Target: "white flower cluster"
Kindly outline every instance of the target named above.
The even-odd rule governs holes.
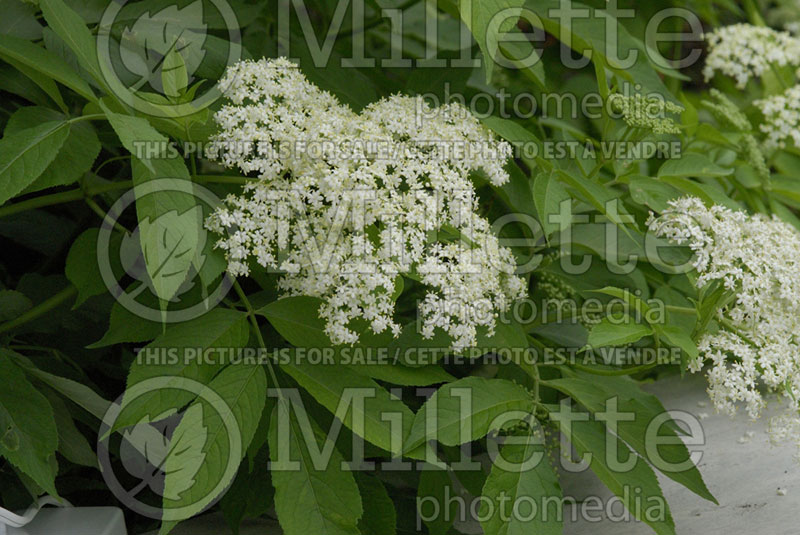
[[[503,167],[512,153],[509,143],[497,139],[459,104],[432,109],[423,99],[396,95],[371,104],[358,114],[307,80],[294,64],[284,59],[244,61],[230,67],[221,83],[230,101],[214,115],[220,130],[212,139],[206,155],[259,178],[240,195],[227,197],[225,207],[209,217],[208,228],[225,236],[216,244],[225,251],[231,275],[249,274],[251,262],[286,273],[279,282],[283,294],[321,297],[320,316],[326,321],[326,332],[334,344],[357,342],[358,335],[351,321],[365,319],[374,333],[401,330],[394,319],[396,283],[400,275],[424,285],[426,293],[419,307],[424,336],[431,337],[438,326],[450,335],[456,350],[475,345],[478,326],[493,332],[498,312],[526,294],[525,281],[515,275],[515,261],[509,249],[500,246],[487,220],[478,215],[478,198],[469,174],[482,171],[490,183],[501,186],[509,178]]]
[[[774,440],[793,439],[800,449],[800,406],[797,401],[800,390],[800,234],[791,226],[775,218],[747,214],[717,205],[707,208],[698,198],[688,197],[670,202],[670,208],[657,218],[651,216],[648,224],[655,233],[679,244],[687,244],[697,256],[694,265],[698,273],[697,285],[699,289],[716,281],[730,292],[730,301],[718,311],[717,320],[720,330],[703,334],[698,344],[701,356],[688,364],[694,373],[708,363],[709,395],[716,408],[730,414],[736,413],[736,402],[745,402],[748,414],[753,418],[758,418],[766,404],[761,388],[782,394],[788,408],[784,415],[771,421],[770,434]]]
[[[800,39],[792,36],[789,32],[777,31],[768,27],[740,23],[720,28],[704,35],[708,43],[709,51],[703,73],[707,82],[717,72],[735,78],[738,88],[744,88],[751,77],[759,77],[773,66],[800,66]]]
[[[767,135],[764,145],[769,148],[785,147],[787,139],[791,139],[795,146],[800,147],[800,85],[788,89],[782,94],[755,101],[754,103],[764,115],[765,121],[760,125],[760,129]]]

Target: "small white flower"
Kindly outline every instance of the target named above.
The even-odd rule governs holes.
[[[782,94],[755,101],[754,103],[764,115],[765,121],[759,128],[767,135],[765,146],[771,148],[778,147],[782,148],[786,146],[786,141],[791,140],[795,146],[800,147],[800,86],[795,86],[788,89]]]
[[[497,315],[526,293],[524,280],[516,276],[512,251],[500,246],[487,221],[477,214],[478,199],[469,174],[480,170],[492,184],[501,185],[510,178],[504,169],[512,148],[481,125],[464,107],[454,103],[433,110],[423,99],[396,95],[367,106],[359,115],[310,82],[285,57],[273,60],[243,61],[229,68],[221,83],[231,100],[214,115],[220,130],[212,139],[206,155],[258,178],[208,219],[207,228],[224,235],[217,245],[226,252],[231,275],[248,275],[248,261],[284,272],[278,286],[284,296],[303,295],[321,298],[320,316],[325,320],[327,334],[335,345],[357,342],[354,320],[363,319],[372,331],[399,333],[392,296],[399,274],[419,281],[426,291],[419,307],[424,333],[430,337],[438,326],[452,337],[454,350],[475,345],[478,326],[493,333]]]
[[[780,394],[786,411],[771,419],[768,431],[772,442],[793,441],[800,449],[800,408],[797,395],[800,391],[800,234],[791,226],[775,217],[748,214],[717,205],[707,208],[698,198],[688,197],[669,202],[671,206],[658,218],[651,216],[648,225],[653,232],[676,243],[688,245],[695,254],[694,266],[698,273],[697,286],[701,289],[713,284],[724,285],[731,293],[731,302],[717,312],[716,318],[717,330],[708,330],[698,341],[699,357],[689,362],[689,370],[698,373],[706,364],[710,399],[717,409],[732,415],[737,411],[736,403],[743,402],[750,418],[758,418],[766,405],[763,390]],[[748,432],[744,439],[749,440],[753,432]]]
[[[781,66],[800,66],[800,40],[792,36],[789,32],[777,31],[769,27],[749,25],[744,23],[723,27],[704,35],[708,43],[709,51],[703,73],[707,82],[718,72],[736,79],[738,88],[744,88],[751,77],[759,77],[766,71],[771,69],[770,65]]]

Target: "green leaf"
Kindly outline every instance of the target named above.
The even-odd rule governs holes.
[[[0,205],[21,192],[38,178],[55,158],[59,150],[66,140],[69,134],[69,123],[62,121],[49,121],[0,139]]]
[[[45,389],[44,393],[52,408],[58,433],[58,452],[70,462],[83,466],[94,468],[98,467],[97,457],[85,436],[77,428],[67,407],[61,399],[50,391]]]
[[[31,300],[22,293],[14,290],[0,290],[0,321],[7,321],[12,319],[32,308],[33,304]]]
[[[65,272],[66,276],[78,290],[78,296],[73,307],[76,308],[88,298],[97,295],[105,293],[107,290],[99,269],[97,259],[97,243],[99,228],[90,228],[81,234],[73,244],[67,256]]]
[[[0,57],[11,63],[34,81],[58,103],[63,104],[63,100],[55,87],[45,78],[31,73],[40,73],[58,81],[76,92],[83,97],[91,101],[97,101],[96,97],[89,85],[60,57],[42,47],[25,40],[10,36],[0,34]],[[66,107],[62,105],[62,110]]]
[[[28,193],[56,186],[70,184],[81,178],[85,172],[89,170],[100,152],[101,146],[94,129],[88,120],[71,124],[69,135],[55,158],[40,176],[21,193]],[[22,131],[36,124],[54,120],[66,120],[66,116],[51,109],[38,106],[29,106],[21,108],[12,115],[4,131],[6,135]]]
[[[608,346],[623,346],[637,341],[646,336],[653,334],[653,330],[647,325],[632,322],[629,317],[626,317],[624,322],[619,324],[612,323],[608,317],[602,319],[599,323],[593,326],[589,332],[588,344],[594,348],[598,348]]]
[[[312,429],[304,429],[301,422],[292,411],[287,400],[280,399],[270,420],[269,445],[270,456],[273,463],[285,463],[290,460],[277,455],[290,455],[299,465],[296,470],[275,469],[273,464],[272,479],[275,490],[275,509],[285,535],[359,535],[358,522],[363,513],[359,490],[351,472],[342,469],[343,457],[334,447],[331,457],[323,469],[315,468],[308,448],[303,439],[307,434],[317,442],[317,447],[329,439],[311,422]],[[287,433],[279,433],[279,419],[289,422]]]
[[[110,123],[123,145],[135,158],[143,163],[151,173],[158,174],[157,168],[158,162],[165,160],[165,153],[169,139],[151,126],[147,119],[114,112],[101,100],[99,103]],[[161,176],[170,176],[166,174]]]
[[[162,333],[163,327],[161,323],[145,319],[129,310],[116,300],[112,306],[108,330],[101,339],[86,347],[93,349],[123,343],[138,343],[152,340]]]
[[[396,525],[397,521],[395,507],[381,480],[377,477],[363,472],[356,472],[355,477],[363,502],[367,504],[358,525],[362,535],[396,535]]]
[[[31,478],[48,493],[57,496],[55,485],[54,455],[58,444],[58,432],[54,419],[53,411],[46,398],[33,387],[21,369],[13,363],[7,355],[0,355],[0,432],[0,456],[4,457],[13,465]]]
[[[171,210],[152,220],[149,216],[140,220],[139,229],[141,243],[147,270],[157,295],[164,300],[172,299],[186,279],[194,263],[197,253],[204,248],[206,235],[203,229],[203,209],[198,205],[180,214],[175,210]]]
[[[623,300],[629,306],[630,310],[634,311],[636,316],[644,316],[649,312],[650,308],[647,303],[632,292],[626,289],[609,286],[597,290],[593,290],[593,292],[608,295]]]
[[[636,415],[634,420],[624,420],[617,422],[616,434],[642,456],[668,477],[683,485],[705,499],[716,503],[715,499],[708,490],[698,469],[691,461],[689,452],[676,433],[679,428],[671,418],[664,418],[666,412],[658,399],[639,390],[634,383],[618,377],[605,377],[601,379],[585,374],[584,376],[547,381],[547,385],[569,395],[593,413],[606,411],[609,400],[616,400],[618,412]],[[657,446],[648,442],[647,434],[649,425],[657,418],[663,419],[663,424],[656,430],[663,441]],[[679,469],[673,467],[686,464]]]
[[[560,168],[557,172],[558,176],[564,181],[566,185],[575,191],[580,199],[590,204],[601,213],[608,217],[611,222],[619,226],[627,233],[628,229],[626,225],[633,225],[634,221],[618,197],[611,193],[608,188],[590,180],[566,171]]]
[[[363,364],[348,364],[348,367],[362,375],[393,384],[405,386],[425,386],[453,381],[456,379],[437,364],[414,368],[398,364],[380,363],[365,363]]]
[[[638,455],[634,467],[626,472],[613,470],[605,463],[614,452],[629,451],[626,445],[616,437],[607,435],[604,424],[594,421],[578,421],[566,426],[559,423],[559,427],[581,456],[592,454],[590,468],[610,490],[621,499],[624,505],[633,516],[646,523],[659,535],[675,535],[674,523],[657,479],[651,468]],[[651,518],[649,514],[644,513],[640,505],[635,502],[640,495],[646,499],[657,499],[664,505],[665,515],[663,520]],[[607,439],[611,441],[612,451],[607,450]]]
[[[220,358],[223,353],[216,353],[213,349],[245,347],[249,333],[246,313],[232,309],[216,308],[201,316],[186,322],[170,325],[164,333],[140,351],[139,357],[132,363],[127,380],[127,391],[140,382],[156,377],[175,377],[175,384],[179,386],[182,379],[187,378],[207,385],[225,364]],[[145,393],[133,399],[126,395],[123,399],[123,409],[115,422],[114,430],[128,426],[156,420],[178,409],[194,398],[193,394],[184,390],[165,388],[161,391]],[[196,350],[209,351],[210,358],[199,359]]]
[[[624,25],[615,25],[614,43],[609,44],[607,28],[610,20],[614,20],[614,15],[578,2],[571,2],[566,6],[574,11],[571,17],[563,17],[556,15],[562,13],[559,9],[564,6],[563,0],[526,0],[524,7],[534,12],[539,18],[525,17],[532,25],[540,27],[577,52],[589,51],[593,61],[611,69],[615,74],[631,82],[640,85],[643,93],[659,93],[672,102],[680,104],[664,85],[659,75],[649,62],[647,56],[640,48],[640,42],[629,34]],[[629,51],[638,51],[635,61],[630,65],[619,63],[607,55],[610,46],[621,60],[626,60]]]
[[[313,347],[318,348],[331,346],[330,338],[324,331],[324,322],[319,316],[318,310],[321,302],[318,298],[303,296],[281,298],[272,302],[256,311],[259,314],[264,316],[272,325],[288,342],[297,347]]]
[[[168,533],[178,520],[200,513],[226,490],[235,477],[239,465],[256,430],[265,403],[267,383],[264,369],[259,365],[231,365],[225,369],[208,384],[208,390],[219,397],[224,404],[225,410],[201,395],[187,410],[174,432],[170,445],[170,452],[165,461],[164,499],[163,504],[166,520],[162,525],[160,533]],[[169,519],[170,509],[180,509],[180,519]]]
[[[700,355],[696,344],[689,334],[679,327],[672,325],[663,325],[658,330],[658,334],[664,336],[671,345],[680,348],[685,355],[690,360],[695,360]],[[681,370],[685,373],[688,363],[687,358],[681,358]]]
[[[536,155],[541,155],[543,152],[542,142],[529,130],[520,124],[511,120],[493,116],[481,119],[482,124],[510,143],[519,150],[521,156],[531,167],[544,166],[547,168],[553,167],[539,156],[532,159],[527,156],[530,150],[528,146],[536,146]]]
[[[741,210],[741,206],[735,201],[730,198],[722,189],[714,185],[702,183],[695,181],[685,177],[664,175],[659,179],[667,183],[685,193],[699,198],[707,205],[719,204],[728,207],[735,211]]]
[[[681,192],[668,184],[653,178],[641,176],[635,176],[630,178],[629,183],[629,190],[632,200],[639,204],[644,205],[657,212],[660,213],[668,208],[668,201],[675,199],[681,196]]]
[[[204,210],[212,208],[200,204],[183,159],[179,156],[166,154],[168,139],[153,128],[146,119],[114,113],[101,101],[101,106],[125,148],[133,155],[132,170],[136,199],[136,208],[140,226],[140,242],[145,255],[147,272],[154,285],[154,289],[164,304],[175,296],[191,267],[201,274],[201,280],[211,281],[224,270],[224,264],[206,261],[212,255],[213,241],[207,239],[208,233],[203,224],[206,215]],[[169,178],[169,187],[150,192],[147,185],[149,181]]]
[[[735,169],[722,167],[713,162],[707,157],[701,154],[694,152],[687,152],[679,159],[669,159],[664,162],[658,170],[658,177],[717,177],[732,175]]]
[[[44,383],[98,419],[102,419],[110,406],[110,402],[104,399],[88,387],[73,380],[58,376],[44,371],[35,366],[30,360],[23,356],[0,348],[0,356],[10,357],[28,374]]]
[[[487,82],[491,81],[497,55],[501,53],[501,49],[510,54],[511,58],[505,57],[505,63],[510,61],[525,68],[518,60],[523,60],[534,55],[536,61],[526,69],[540,86],[544,88],[545,80],[545,75],[542,63],[531,43],[526,40],[521,42],[509,40],[503,40],[503,34],[514,33],[521,35],[520,31],[514,31],[525,0],[486,0],[479,2],[474,2],[470,0],[460,0],[459,7],[461,18],[470,30],[479,46],[482,53]],[[506,13],[511,16],[504,16],[499,21],[495,16],[500,13]],[[530,58],[525,63],[531,63]]]
[[[25,39],[32,40],[37,40],[42,38],[42,27],[36,19],[36,8],[34,4],[30,3],[22,2],[18,0],[0,0],[0,10],[3,14],[3,18],[0,21],[0,33],[11,35]]]
[[[570,201],[571,197],[561,183],[553,177],[552,173],[539,173],[533,183],[533,197],[540,223],[544,230],[546,237],[569,226],[571,222],[562,216],[561,204],[566,201]]]
[[[161,70],[161,77],[164,93],[168,98],[176,99],[184,93],[188,85],[188,77],[184,60],[180,52],[173,46],[164,58]]]
[[[514,410],[529,412],[533,411],[533,401],[528,391],[511,381],[478,377],[468,377],[445,385],[438,389],[428,401],[424,404],[416,415],[404,446],[406,452],[414,451],[428,440],[433,439],[432,433],[436,433],[436,438],[442,445],[454,446],[480,438],[494,430],[498,430],[497,417]],[[468,413],[462,410],[462,403],[471,405]],[[427,430],[429,417],[432,421],[432,430]],[[504,421],[501,428],[515,422]]]
[[[413,412],[400,400],[392,396],[381,386],[369,378],[343,366],[291,362],[281,367],[290,375],[320,403],[356,434],[386,451],[398,456],[402,451],[403,441],[414,418]],[[342,403],[348,400],[347,394],[356,389],[364,389],[363,409],[359,406],[363,400],[350,398],[350,406]],[[386,416],[391,414],[400,416],[400,425],[391,422]],[[348,411],[342,415],[341,410]]]
[[[445,535],[459,514],[457,502],[452,499],[447,501],[447,496],[453,497],[458,495],[453,484],[449,470],[429,469],[421,472],[417,492],[417,514],[427,526],[429,535]],[[430,504],[431,509],[426,508],[426,504]]]
[[[532,533],[544,535],[560,535],[563,530],[563,523],[560,519],[561,505],[546,500],[551,497],[562,498],[561,489],[554,469],[551,465],[541,441],[529,435],[522,443],[509,443],[503,447],[500,455],[508,467],[508,471],[495,461],[483,487],[482,495],[491,502],[482,501],[480,515],[484,533],[503,535],[526,535]],[[519,511],[513,511],[514,504],[523,503],[522,498],[531,500],[538,506],[545,504],[551,506],[549,511],[541,510],[528,511],[521,507]],[[538,456],[538,462],[533,463],[534,456]],[[514,441],[519,441],[521,437],[512,437]],[[528,515],[533,515],[530,520],[525,521]]]
[[[61,0],[40,0],[40,5],[44,17],[49,26],[67,45],[75,54],[80,64],[101,86],[105,86],[104,78],[100,68],[97,56],[97,42],[80,16]]]

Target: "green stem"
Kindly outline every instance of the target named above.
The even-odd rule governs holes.
[[[244,306],[245,306],[252,329],[262,349],[266,349],[266,344],[257,322],[256,313],[245,293],[239,284],[238,280],[234,280],[233,284],[233,288]],[[278,380],[271,362],[268,357],[265,361],[271,378],[280,398],[282,398],[282,394],[278,384]]]
[[[689,314],[696,314],[697,310],[693,307],[685,307],[673,305],[666,305],[665,308],[670,311]]]
[[[756,4],[755,0],[744,0],[745,11],[751,24],[758,26],[767,26]]]
[[[133,184],[133,180],[126,180],[88,188],[84,190],[80,188],[37,197],[6,206],[0,207],[0,218],[5,217],[29,210],[49,206],[82,200],[86,197],[90,197],[112,191],[131,188]],[[200,183],[245,184],[254,180],[245,177],[235,176],[198,175],[195,180]]]
[[[53,310],[76,295],[77,295],[77,289],[74,285],[70,285],[45,301],[39,304],[12,320],[0,324],[0,334],[7,332],[33,320]]]
[[[725,318],[718,320],[721,325],[741,338],[751,345],[757,347],[757,344],[747,335],[742,332],[740,328],[735,325]]]

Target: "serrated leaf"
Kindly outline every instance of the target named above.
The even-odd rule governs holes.
[[[589,332],[588,343],[591,347],[596,348],[611,346],[621,346],[633,343],[646,336],[653,334],[653,330],[647,325],[632,322],[627,316],[624,322],[618,324],[612,323],[607,317],[602,319],[599,323],[593,326]]]
[[[187,409],[181,421],[170,440],[170,450],[164,461],[165,482],[163,498],[167,500],[176,501],[180,500],[182,494],[196,484],[196,477],[205,460],[206,456],[203,450],[208,440],[208,429],[204,422],[203,404],[196,404]]]
[[[511,469],[506,471],[499,463],[494,463],[483,487],[482,495],[491,502],[481,501],[480,519],[485,533],[495,535],[526,535],[532,533],[539,535],[560,535],[564,529],[559,510],[536,510],[530,519],[526,521],[527,512],[521,514],[512,510],[513,504],[522,503],[521,498],[530,499],[537,504],[553,504],[547,499],[553,497],[561,498],[562,494],[557,476],[540,441],[530,436],[522,443],[511,443],[504,445],[500,453],[504,463]],[[536,455],[541,456],[534,465],[530,460]]]
[[[699,355],[699,351],[697,345],[688,333],[679,327],[672,325],[662,325],[658,331],[658,335],[663,335],[672,346],[680,348],[685,356],[681,361],[681,369],[684,374],[687,369],[688,360],[695,360]]]
[[[276,330],[288,341],[297,347],[331,347],[330,339],[324,331],[324,322],[319,316],[318,310],[321,302],[318,298],[303,296],[294,296],[279,299],[257,310],[257,313],[266,317]]]
[[[712,177],[727,176],[733,174],[734,169],[723,167],[715,163],[705,156],[695,152],[688,152],[678,159],[667,159],[661,166],[658,171],[658,177]]]
[[[247,342],[249,333],[246,313],[232,309],[216,308],[203,315],[188,322],[170,325],[164,333],[142,349],[142,358],[135,360],[130,369],[127,380],[128,389],[141,382],[154,377],[175,377],[175,384],[180,385],[182,379],[186,378],[206,384],[221,370],[223,364],[193,357],[191,351],[218,348],[242,348]],[[169,411],[178,409],[193,399],[193,394],[184,390],[164,388],[161,392],[146,393],[132,400],[127,397],[123,398],[123,409],[115,422],[114,430],[150,420]],[[167,351],[173,351],[173,358],[169,358]],[[148,361],[147,355],[153,355],[152,360]]]
[[[17,195],[36,180],[41,175],[54,159],[69,135],[69,123],[62,121],[48,121],[0,139],[0,204]]]
[[[201,395],[189,408],[176,429],[170,445],[171,454],[165,462],[165,489],[163,506],[166,520],[162,523],[160,534],[167,534],[181,518],[169,518],[170,509],[178,509],[182,518],[198,514],[217,500],[233,481],[240,463],[254,435],[265,403],[267,383],[263,367],[259,365],[233,365],[227,367],[209,383],[208,389],[221,399],[230,413],[221,412],[219,406]],[[190,447],[187,456],[173,465],[170,459],[173,453],[179,455],[181,442]]]
[[[371,379],[344,366],[320,365],[299,362],[282,365],[282,369],[290,375],[322,405],[339,418],[345,426],[361,437],[396,456],[401,453],[404,439],[414,418],[413,412],[400,400],[392,397],[384,388]],[[359,406],[361,401],[350,398],[351,405],[342,407],[348,411],[344,414],[337,413],[341,400],[347,400],[348,391],[355,393],[355,389],[363,389],[367,394],[363,401],[363,410]],[[392,414],[399,415],[401,419],[401,425],[397,425],[385,417]]]
[[[421,472],[417,492],[417,515],[425,524],[430,535],[445,535],[450,529],[458,515],[458,503],[453,500],[447,500],[447,496],[456,496],[457,492],[454,487],[449,470],[428,469]],[[426,504],[430,504],[431,509],[426,508]]]
[[[0,57],[10,62],[28,76],[58,103],[64,104],[57,89],[52,83],[47,81],[49,76],[91,101],[96,101],[96,97],[89,85],[60,57],[42,47],[28,41],[7,35],[0,35]],[[32,73],[40,73],[48,77],[37,76]],[[63,110],[66,106],[61,106]]]
[[[397,530],[396,526],[397,522],[395,507],[381,480],[377,477],[363,472],[356,472],[355,479],[362,497],[362,501],[368,504],[358,525],[362,535],[395,535]]]
[[[559,427],[581,456],[591,454],[590,468],[608,488],[621,499],[624,506],[633,516],[646,523],[659,535],[675,535],[675,527],[670,511],[654,473],[644,460],[637,456],[636,462],[632,469],[626,472],[613,471],[605,462],[614,452],[629,451],[626,445],[616,437],[607,437],[605,426],[601,422],[591,421],[577,421],[568,426],[559,423]],[[666,516],[663,520],[652,518],[637,505],[636,500],[639,495],[647,499],[657,499],[664,507]],[[611,440],[612,450],[607,449],[607,440]],[[636,456],[635,452],[630,454]]]
[[[435,438],[430,434],[435,431],[438,442],[448,446],[454,446],[480,438],[497,428],[493,426],[494,419],[507,412],[516,410],[529,412],[533,411],[533,402],[530,394],[522,387],[510,381],[499,379],[488,379],[480,377],[467,377],[440,387],[421,408],[415,417],[404,447],[405,452],[412,452],[429,440]],[[462,399],[469,400],[469,412],[465,413],[462,409]],[[428,429],[428,418],[432,419],[434,431]],[[510,421],[502,423],[507,426]]]
[[[187,88],[188,84],[188,77],[185,63],[180,52],[172,47],[164,58],[163,64],[161,70],[161,79],[164,93],[168,98],[176,99],[182,95]]]
[[[55,423],[52,409],[46,398],[34,388],[20,368],[13,363],[7,355],[0,355],[0,400],[0,455],[21,471],[32,478],[45,491],[57,497],[55,478],[57,467],[53,458],[58,444],[58,433]]]
[[[58,452],[70,462],[83,466],[94,468],[99,467],[96,455],[85,436],[78,430],[66,405],[60,398],[49,390],[45,390],[44,393],[51,405],[58,434]]]
[[[715,499],[708,490],[698,469],[691,463],[689,451],[677,436],[678,425],[668,417],[658,429],[659,436],[668,437],[670,441],[659,445],[657,452],[646,443],[648,426],[656,418],[661,416],[666,412],[656,397],[640,391],[622,378],[614,377],[604,377],[600,380],[592,376],[559,379],[547,381],[547,385],[569,395],[592,413],[606,411],[609,400],[616,400],[618,412],[636,415],[634,420],[622,420],[617,423],[616,433],[641,456],[646,459],[668,477],[683,485],[705,499],[716,503]],[[689,464],[688,468],[680,470],[668,469],[660,460],[674,466]]]
[[[207,236],[202,221],[203,211],[200,205],[179,214],[177,210],[169,211],[154,219],[146,218],[140,221],[138,229],[146,267],[156,294],[163,300],[167,301],[172,299],[186,280],[198,252],[204,248]]]
[[[519,50],[522,44],[512,42],[508,39],[502,40],[503,34],[508,33],[516,27],[516,19],[510,14],[517,14],[517,18],[526,0],[487,0],[480,2],[474,2],[470,0],[463,0],[459,2],[460,17],[472,33],[482,52],[486,80],[490,82],[495,63],[495,58],[502,45],[510,46],[513,52],[527,51],[528,53],[513,59],[523,59],[533,53],[532,48],[528,42],[528,50]],[[544,87],[544,72],[541,61],[537,61],[530,69],[540,86]],[[499,26],[493,24],[498,13],[506,13],[510,15],[503,18]]]
[[[91,167],[100,152],[101,147],[93,126],[87,121],[71,124],[68,136],[55,158],[36,180],[23,190],[23,194],[61,185],[71,184],[81,178]],[[6,135],[22,131],[34,125],[48,121],[67,120],[66,116],[49,108],[38,106],[27,106],[19,109],[10,117],[4,131]]]
[[[331,457],[323,469],[316,469],[303,438],[309,436],[317,441],[317,446],[329,439],[310,421],[311,429],[304,429],[300,420],[294,415],[287,400],[280,399],[270,420],[269,447],[272,463],[288,461],[277,457],[279,451],[291,451],[291,459],[299,463],[298,470],[272,470],[272,479],[275,490],[275,509],[285,535],[361,535],[357,525],[363,513],[359,490],[351,472],[342,469],[343,457],[334,447]],[[279,418],[289,422],[289,434],[279,437]]]
[[[40,0],[40,5],[44,17],[49,26],[67,45],[75,54],[80,64],[98,83],[101,87],[105,85],[104,79],[99,64],[97,56],[97,43],[81,17],[61,0]]]

